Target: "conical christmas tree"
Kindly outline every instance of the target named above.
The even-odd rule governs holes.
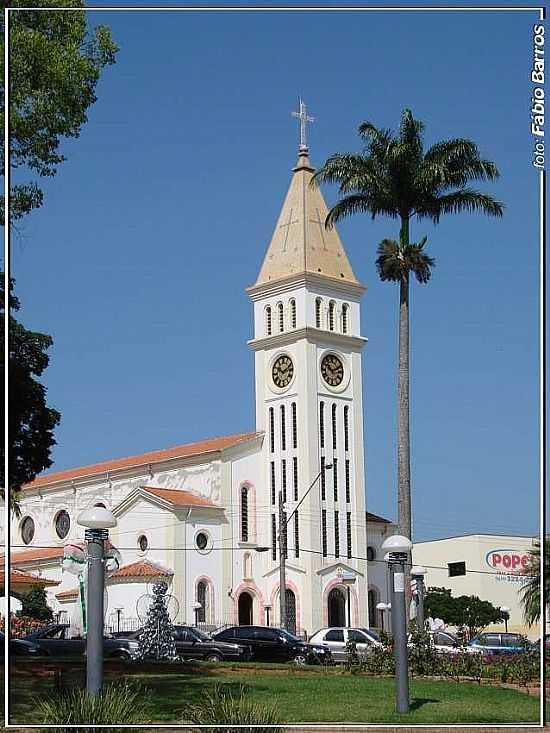
[[[138,660],[152,659],[158,661],[175,661],[178,657],[174,637],[174,629],[169,616],[166,603],[167,583],[160,582],[153,585],[153,601],[148,611],[147,618],[144,628],[139,638],[139,647],[134,658]]]

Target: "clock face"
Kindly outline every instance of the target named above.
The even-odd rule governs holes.
[[[272,378],[275,385],[279,388],[284,388],[288,386],[292,379],[294,371],[293,363],[290,357],[286,355],[280,355],[275,361],[272,368]]]
[[[323,359],[321,363],[321,373],[325,381],[329,386],[336,387],[342,383],[344,376],[344,368],[341,359],[333,354],[328,354]]]

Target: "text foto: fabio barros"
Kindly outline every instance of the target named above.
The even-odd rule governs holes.
[[[544,26],[540,24],[533,27],[533,58],[531,76],[532,83],[536,85],[533,89],[531,100],[531,132],[534,137],[535,141],[533,153],[534,155],[533,164],[536,168],[544,169],[545,159],[544,128],[545,97],[544,88],[545,75],[544,74]]]

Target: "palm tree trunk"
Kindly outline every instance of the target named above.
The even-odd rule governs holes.
[[[398,389],[398,521],[400,533],[411,540],[410,462],[409,394],[409,276],[408,271],[400,280],[399,331],[399,366]],[[400,236],[401,247],[409,244],[409,221],[405,217],[402,221]]]
[[[398,522],[400,534],[412,540],[411,515],[410,470],[410,437],[409,414],[409,274],[407,270],[403,275],[400,281],[399,326],[399,358],[398,395]],[[407,626],[409,621],[409,613],[411,598],[410,576],[411,558],[410,553],[405,566],[405,598]],[[404,218],[401,225],[400,238],[401,248],[409,244],[409,218]]]

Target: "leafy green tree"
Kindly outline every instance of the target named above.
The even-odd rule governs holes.
[[[66,159],[59,149],[61,138],[79,137],[82,126],[87,120],[87,110],[96,100],[96,88],[103,66],[114,63],[117,49],[107,28],[101,25],[90,32],[87,27],[86,11],[82,10],[69,11],[15,10],[9,12],[10,62],[10,160],[15,179],[16,169],[22,168],[43,178],[55,175],[58,165]],[[10,217],[12,222],[42,205],[43,194],[38,181],[33,180],[26,182],[17,182],[10,189]],[[84,7],[84,0],[25,0],[16,4],[41,8]],[[1,46],[0,61],[1,93],[4,97],[4,14],[0,19]],[[5,203],[3,197],[0,201],[0,223],[5,224]],[[5,158],[3,131],[0,152],[0,164],[4,170]],[[5,123],[5,112],[3,107],[0,118],[3,130]]]
[[[26,617],[42,621],[51,621],[53,617],[52,609],[47,605],[47,596],[44,587],[35,584],[26,594],[22,595],[20,599],[23,607],[15,614],[21,617]]]
[[[370,122],[362,122],[358,132],[365,145],[364,153],[340,153],[332,155],[314,177],[314,181],[337,184],[342,197],[329,211],[325,225],[330,228],[342,219],[357,214],[369,214],[373,220],[382,214],[400,222],[399,241],[383,240],[378,249],[377,266],[381,279],[399,283],[399,351],[398,390],[399,412],[398,437],[398,522],[401,533],[411,539],[410,456],[409,419],[409,281],[412,273],[420,283],[428,283],[435,261],[424,253],[425,238],[417,244],[410,243],[410,225],[412,220],[428,219],[437,224],[442,215],[463,212],[477,212],[500,217],[503,213],[503,205],[487,194],[471,188],[467,183],[477,180],[495,180],[499,174],[495,164],[480,157],[477,146],[471,140],[459,138],[441,141],[424,151],[423,136],[424,124],[414,118],[411,110],[405,109],[402,114],[400,129],[397,134],[387,129],[379,129]]]
[[[520,599],[523,610],[524,618],[529,627],[540,620],[541,591],[541,558],[540,541],[536,541],[530,553],[530,559],[529,564],[525,569],[524,574],[529,576],[526,582],[520,590]],[[547,537],[544,543],[544,562],[545,598],[550,600],[550,542]]]
[[[10,303],[8,370],[10,387],[8,402],[8,471],[10,508],[18,514],[18,496],[22,485],[33,480],[37,474],[51,465],[50,451],[55,442],[53,430],[60,423],[60,413],[46,405],[46,388],[36,380],[48,366],[49,358],[46,352],[52,344],[52,338],[45,334],[29,331],[13,317],[12,313],[19,310],[19,301],[13,294],[13,280],[10,279]],[[4,276],[0,272],[0,335],[4,344],[4,309],[5,305]],[[6,484],[4,473],[4,436],[2,440],[0,477],[2,493]]]
[[[500,608],[495,607],[488,601],[482,600],[476,596],[463,596],[454,597],[449,589],[438,587],[428,588],[425,598],[425,607],[430,617],[440,618],[448,624],[467,628],[470,638],[474,637],[484,629],[487,625],[505,620]]]

